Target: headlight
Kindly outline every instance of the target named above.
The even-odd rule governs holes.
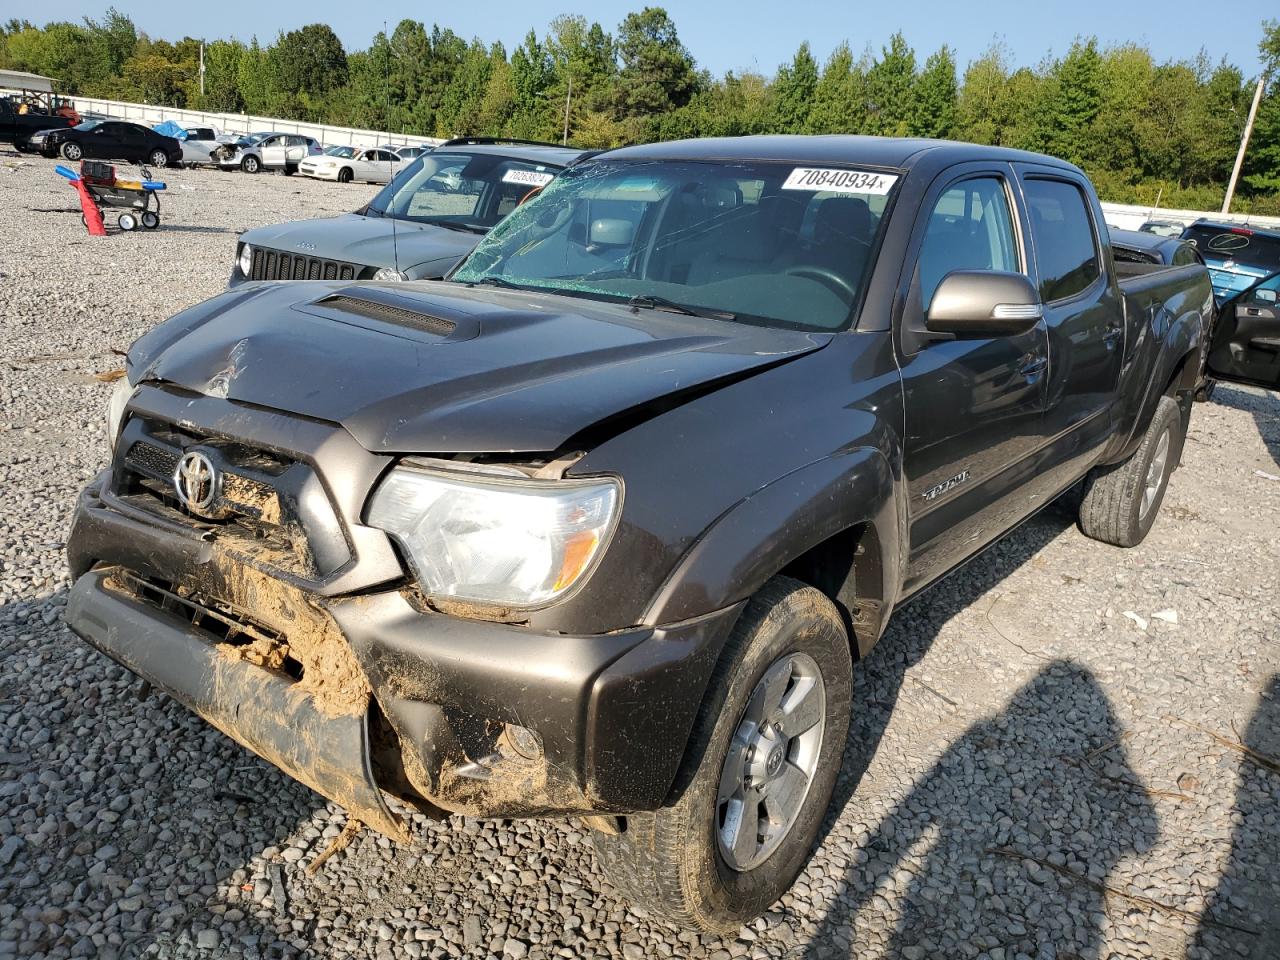
[[[126,406],[134,391],[134,387],[130,384],[126,378],[118,382],[108,401],[106,424],[109,449],[114,449],[121,425]]]
[[[403,281],[408,279],[406,274],[389,267],[385,267],[377,270],[373,275],[373,279],[379,281]]]
[[[393,535],[404,549],[423,590],[430,596],[514,608],[540,607],[564,595],[591,570],[613,530],[621,499],[621,484],[611,479],[571,480],[539,480],[483,474],[437,472],[404,466],[393,469],[372,495],[367,522]]]
[[[243,277],[247,278],[251,275],[253,249],[250,244],[246,243],[242,246],[238,259],[238,267]]]

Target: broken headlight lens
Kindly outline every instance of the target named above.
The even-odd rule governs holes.
[[[393,469],[372,496],[367,523],[391,534],[402,546],[423,590],[430,596],[512,608],[536,608],[563,596],[593,568],[614,528],[621,500],[621,486],[615,479],[543,480],[483,473],[439,472],[404,466]]]
[[[122,378],[116,385],[108,401],[106,425],[109,449],[114,449],[121,426],[126,407],[134,391],[134,387],[129,382],[127,378]]]

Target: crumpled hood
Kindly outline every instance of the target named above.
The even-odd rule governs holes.
[[[582,300],[433,282],[379,284],[302,281],[241,287],[184,311],[140,338],[129,351],[130,382],[163,381],[196,392],[342,424],[366,450],[389,453],[552,452],[583,431],[615,416],[643,411],[646,405],[742,376],[822,347],[832,335],[778,330]]]
[[[337,217],[298,221],[252,229],[242,235],[241,240],[254,246],[296,255],[301,253],[322,258],[377,267],[393,267],[398,261],[401,271],[434,261],[446,261],[436,275],[443,275],[451,265],[467,254],[483,238],[482,234],[457,231],[433,225],[396,220],[393,243],[392,218],[345,214]]]

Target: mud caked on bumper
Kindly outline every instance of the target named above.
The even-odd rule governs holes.
[[[91,486],[82,495],[68,544],[74,583],[66,611],[68,625],[87,642],[179,701],[229,736],[389,837],[404,838],[405,827],[383,798],[386,791],[430,812],[500,817],[631,812],[657,808],[672,790],[710,674],[740,607],[662,628],[641,627],[600,636],[547,635],[516,625],[465,619],[422,609],[404,589],[315,599],[368,680],[369,698],[350,710],[336,710],[315,698],[295,676],[244,659],[188,617],[119,587],[121,571],[143,578],[201,577],[201,569],[227,564],[227,556],[200,539],[182,537],[118,513]]]

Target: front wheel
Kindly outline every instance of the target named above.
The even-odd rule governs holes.
[[[350,183],[353,178],[353,172],[351,168],[343,168],[338,172],[337,179],[339,183]]]
[[[83,158],[83,148],[77,143],[72,141],[63,144],[60,151],[63,157],[69,161],[76,162]]]
[[[160,220],[158,214],[150,210],[146,210],[141,213],[140,217],[141,225],[146,229],[150,230],[155,229],[159,226]]]
[[[1079,527],[1086,536],[1117,546],[1134,547],[1143,541],[1157,518],[1172,472],[1179,460],[1183,442],[1182,410],[1172,397],[1161,397],[1140,444],[1130,457],[1120,463],[1094,469],[1086,478],[1079,513]]]
[[[251,155],[244,158],[241,163],[242,172],[253,174],[258,173],[261,167],[261,163],[256,156]]]
[[[593,835],[595,849],[607,875],[625,896],[663,918],[712,933],[732,932],[762,913],[788,889],[807,861],[832,793],[844,749],[850,717],[851,663],[849,640],[838,610],[823,593],[789,578],[776,577],[749,601],[721,656],[695,726],[686,767],[677,781],[676,796],[659,811],[628,816],[622,833]]]

